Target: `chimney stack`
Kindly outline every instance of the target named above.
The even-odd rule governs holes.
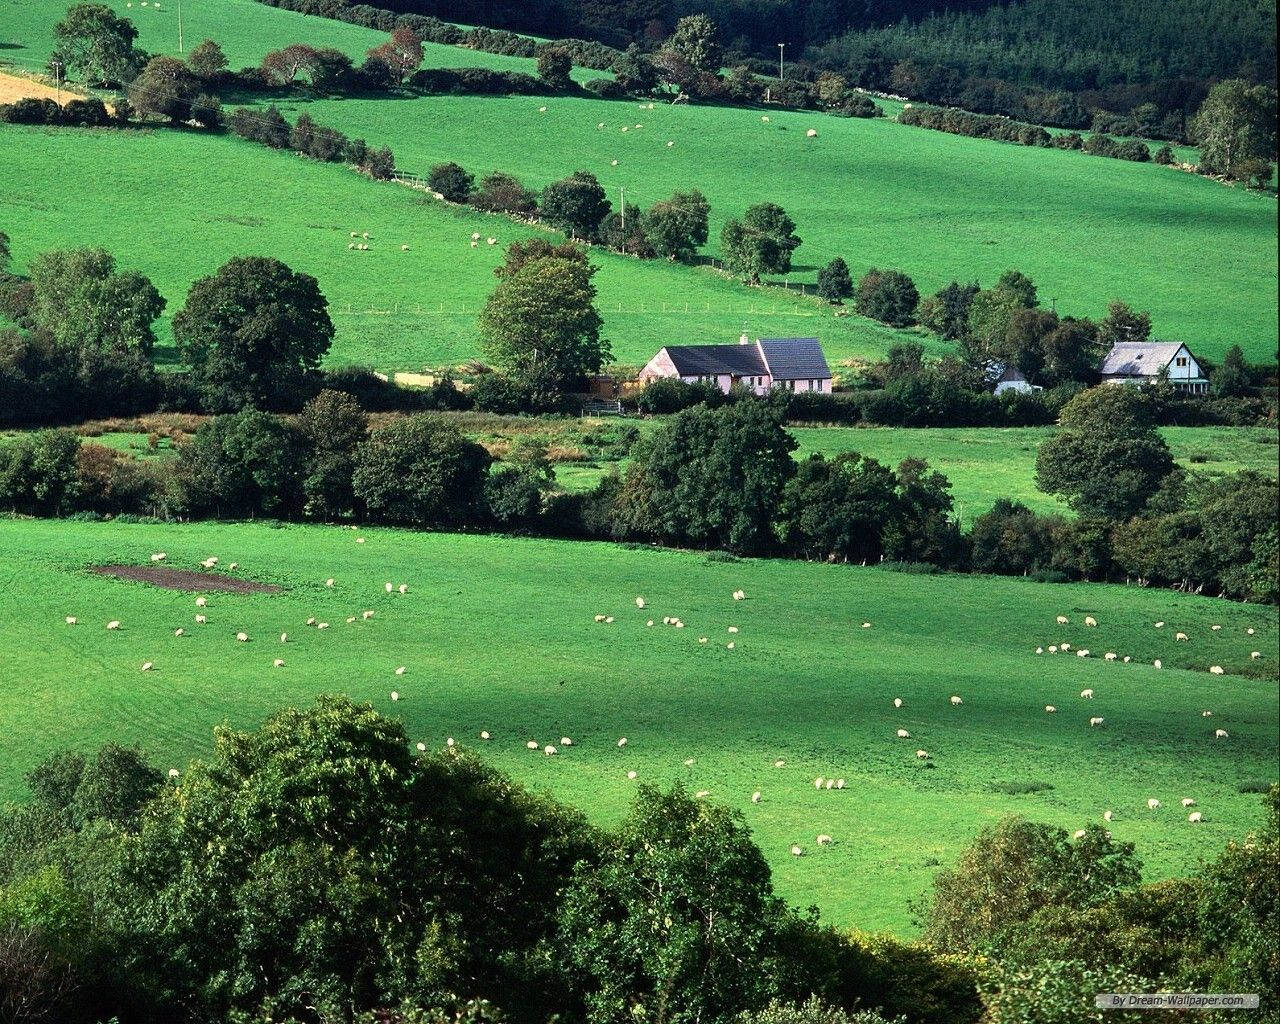
[[[749,337],[745,332],[740,336],[739,343],[741,345],[749,345],[750,341]]]

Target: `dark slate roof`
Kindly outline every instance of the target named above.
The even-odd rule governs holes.
[[[665,346],[679,376],[707,376],[711,375],[760,376],[768,373],[754,344],[722,344],[710,345]]]
[[[1178,351],[1183,347],[1182,343],[1170,342],[1168,343],[1116,343],[1105,358],[1100,371],[1103,375],[1112,376],[1147,377],[1156,375],[1161,368],[1168,366]]]
[[[773,380],[826,379],[832,376],[820,344],[817,338],[786,338],[782,339],[760,339],[759,343],[762,350]]]

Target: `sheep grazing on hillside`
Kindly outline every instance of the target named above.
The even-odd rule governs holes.
[[[273,662],[273,666],[277,668],[283,667],[285,663],[284,663],[283,659],[276,658]]]
[[[646,621],[646,627],[650,627],[654,626],[654,620],[651,619]]]
[[[1212,711],[1207,709],[1202,711],[1202,717],[1212,717]]]
[[[617,742],[617,746],[620,748],[627,746],[628,742],[627,737],[621,737]]]
[[[470,237],[472,241],[477,241],[481,238],[481,234],[478,232],[473,232]]]
[[[1219,728],[1220,729],[1215,730],[1215,739],[1224,739],[1229,738],[1229,734],[1227,730]]]
[[[1110,810],[1106,810],[1103,814],[1104,821],[1111,822],[1113,818],[1113,812]]]
[[[394,674],[398,676],[403,676],[406,671],[406,666],[403,665],[396,668]]]
[[[1083,829],[1079,829],[1073,833],[1073,838],[1077,840],[1084,838],[1087,832]]]
[[[167,556],[165,552],[158,552],[152,554],[149,559],[153,562],[159,562],[164,560]]]
[[[898,738],[910,738],[910,734],[908,730],[904,729],[898,729],[896,734]]]
[[[780,759],[774,761],[774,767],[781,768],[785,766],[785,761]]]
[[[761,791],[754,791],[751,797],[751,802],[754,804],[758,804],[761,799]]]
[[[1059,644],[1059,649],[1064,652],[1071,650],[1071,644],[1063,642]]]
[[[497,244],[497,238],[491,236],[486,238],[487,245],[492,246]]]
[[[814,129],[809,129],[806,133],[806,138],[817,138],[818,132]]]
[[[1188,639],[1187,634],[1178,631],[1175,635],[1175,641],[1187,641]]]
[[[1058,649],[1056,645],[1050,645],[1048,648],[1048,652],[1051,654],[1057,653]]]
[[[896,710],[903,706],[903,702],[901,698],[894,698],[893,704]]]
[[[539,749],[540,745],[537,740],[529,740],[526,744],[527,749],[531,750],[535,750]]]
[[[1043,654],[1045,648],[1041,647],[1037,647],[1035,650],[1035,654],[1039,655]]]
[[[631,770],[627,772],[627,777],[629,780],[633,780],[637,778],[637,773],[635,770]]]
[[[219,561],[217,557],[212,557],[212,556],[201,562],[202,567],[206,569],[212,569]]]
[[[1129,664],[1131,661],[1131,657],[1129,656],[1124,656],[1122,660],[1124,664]]]
[[[358,544],[365,544],[365,537],[357,537],[354,541]]]
[[[764,123],[769,123],[772,119],[767,115],[762,115],[761,120]]]
[[[1091,616],[1086,616],[1084,622],[1087,627],[1097,627],[1097,621]]]
[[[370,610],[366,610],[361,613],[361,619],[366,621],[374,617],[374,611]]]
[[[1218,675],[1224,674],[1224,670],[1221,666],[1213,665],[1208,670],[1211,674]]]
[[[730,634],[735,634],[739,632],[738,626],[730,626],[727,628],[727,632],[732,633]]]
[[[1117,654],[1113,652],[1106,652],[1104,655],[1104,660],[1110,662],[1117,660]]]
[[[836,784],[835,788],[838,790],[842,790],[846,786],[845,780],[841,778],[836,780]]]
[[[734,600],[744,600],[746,595],[744,590],[741,589],[734,591],[733,596],[732,594]]]
[[[334,578],[328,578],[324,583],[325,588],[331,588],[334,586],[335,582]]]
[[[235,571],[238,567],[238,562],[231,562],[228,567],[228,571]]]
[[[120,621],[116,620],[110,620],[106,625],[106,629],[109,631],[114,631],[120,629],[121,625]]]
[[[1249,627],[1246,631],[1247,635],[1255,635],[1255,630],[1253,627]]]
[[[1210,627],[1212,631],[1217,631],[1221,630],[1222,626],[1218,624],[1214,624]]]
[[[480,737],[483,741],[487,741],[491,739],[491,734],[487,731],[481,731]]]
[[[410,247],[406,244],[402,244],[400,248],[402,252],[406,252],[410,251]]]
[[[1044,709],[1046,713],[1057,713],[1057,708],[1053,705],[1046,705]]]
[[[607,616],[604,620],[606,624],[611,624],[615,621],[613,616]]]
[[[356,616],[350,616],[345,619],[346,624],[353,624],[356,620]]]
[[[1084,699],[1093,699],[1094,695],[1094,691],[1090,688],[1086,688],[1080,692],[1080,697]]]
[[[601,122],[597,124],[597,129],[600,130],[604,129],[605,125],[605,122]]]
[[[611,162],[611,166],[616,167],[619,163],[617,159],[613,159]]]
[[[1088,649],[1080,649],[1076,651],[1077,656],[1083,658],[1089,657],[1090,653]]]
[[[545,105],[539,107],[539,113],[544,113],[547,111],[547,107]]]
[[[74,616],[68,616],[64,619],[67,625],[75,625],[78,623],[78,619]]]
[[[238,632],[236,635],[237,642],[248,642],[249,638],[248,634],[244,632]]]
[[[1194,798],[1183,798],[1181,802],[1182,806],[1186,808],[1192,807],[1196,805],[1196,802]]]
[[[288,640],[288,636],[287,632],[282,632],[279,639],[281,643],[286,643]]]
[[[1165,621],[1158,621],[1154,623],[1154,627],[1158,629],[1165,626]]]
[[[1153,662],[1153,666],[1157,669],[1162,669],[1162,663],[1161,659],[1155,659]]]
[[[361,237],[365,240],[369,240],[371,236],[369,232],[367,231],[361,233]]]
[[[184,629],[179,628],[174,631],[175,637],[180,637],[184,635]]]
[[[1202,813],[1197,811],[1188,815],[1188,821],[1191,823],[1198,823],[1203,822]]]
[[[198,614],[194,617],[194,621],[198,624],[204,624],[208,621],[205,615]]]
[[[141,671],[146,672],[151,670],[154,664],[150,661],[145,661],[141,667]]]
[[[797,845],[793,845],[790,851],[793,856],[798,857],[802,856],[804,852],[802,847]]]
[[[871,622],[863,622],[860,628],[867,629],[873,628]]]
[[[322,621],[316,624],[316,628],[319,630],[324,630],[329,628],[329,623]]]
[[[195,605],[202,608],[207,606],[207,599],[202,596],[195,599]]]
[[[835,783],[835,779],[829,779],[825,781],[824,787],[826,790],[830,790],[834,787]]]
[[[1056,618],[1056,623],[1060,625],[1064,625],[1069,623],[1069,619],[1067,616],[1059,615]]]
[[[421,742],[417,742],[415,745],[415,749],[420,753],[424,753],[426,751],[426,747],[425,743]]]
[[[1160,800],[1153,798],[1147,800],[1147,805],[1150,810],[1156,810],[1162,806]]]
[[[726,649],[731,650],[735,650],[735,642],[730,641],[726,645]]]
[[[548,744],[543,749],[544,756],[553,756],[557,754],[558,750],[554,745]]]
[[[925,760],[930,758],[930,755],[928,751],[922,749],[918,749],[915,753],[915,756],[919,759]]]
[[[1104,717],[1092,717],[1089,721],[1090,727],[1099,727],[1104,725]]]
[[[954,695],[950,697],[950,704],[953,706],[958,706],[963,704],[963,700],[959,695]]]
[[[386,582],[384,585],[384,589],[387,594],[393,593],[394,589],[394,585],[390,582]]]
[[[815,778],[814,783],[815,789],[821,790],[825,781],[825,780],[822,776],[818,776],[820,777]]]
[[[391,691],[390,697],[393,702],[397,702],[400,698],[400,694],[396,691]]]
[[[821,846],[830,845],[833,841],[832,836],[825,834],[821,834],[816,837],[816,843]]]
[[[1250,654],[1251,659],[1256,660],[1261,657],[1261,652],[1257,651],[1252,651]]]
[[[644,609],[646,606],[646,602],[643,596],[637,596],[635,599],[636,608],[640,609]]]
[[[667,144],[666,144],[668,148],[672,148],[675,144],[673,140],[668,140]]]

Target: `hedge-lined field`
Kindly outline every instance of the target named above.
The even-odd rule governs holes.
[[[19,797],[21,772],[51,748],[137,741],[167,765],[207,752],[214,723],[254,724],[283,704],[307,704],[316,693],[342,691],[403,719],[414,742],[478,745],[497,765],[610,821],[622,812],[637,779],[686,782],[744,813],[792,903],[816,903],[835,921],[910,932],[907,906],[988,820],[1013,811],[1076,829],[1113,809],[1115,835],[1136,841],[1151,878],[1185,871],[1257,822],[1257,797],[1240,786],[1276,776],[1276,610],[1134,588],[1042,585],[1015,579],[916,576],[869,569],[768,561],[721,562],[698,555],[609,545],[318,527],[136,525],[0,521],[0,658],[6,666],[0,718],[7,740],[0,794]],[[90,575],[84,568],[101,563],[145,564],[163,550],[167,567],[192,568],[212,554],[229,574],[285,587],[280,595],[210,595],[202,610],[192,594]],[[1091,649],[1093,657],[1034,655],[1035,646],[1064,641]],[[553,758],[526,749],[527,740],[558,744],[565,735],[575,742]],[[1179,800],[1195,798],[1206,822],[1191,826]],[[814,790],[818,775],[846,779],[844,790]],[[1108,649],[1136,659],[1128,665],[1101,660]],[[836,838],[830,849],[813,848],[822,831]],[[660,625],[664,614],[682,618],[684,630]],[[407,595],[385,593],[386,582],[409,585]],[[810,850],[799,860],[787,853],[793,842]]]

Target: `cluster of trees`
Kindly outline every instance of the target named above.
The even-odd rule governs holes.
[[[1061,829],[1011,817],[984,829],[952,868],[940,873],[921,909],[927,945],[839,931],[784,904],[740,814],[684,792],[641,786],[627,814],[613,828],[592,827],[581,813],[522,787],[461,747],[415,753],[402,725],[344,697],[324,696],[307,709],[282,709],[252,733],[218,728],[211,756],[166,774],[138,749],[108,744],[89,755],[61,750],[26,773],[29,800],[0,809],[0,997],[18,1020],[47,1018],[78,1024],[111,1018],[129,1024],[198,1020],[343,1020],[358,1024],[625,1022],[639,1017],[724,1024],[1019,1024],[1026,1021],[1092,1020],[1094,991],[1196,990],[1261,992],[1268,1021],[1275,1012],[1276,901],[1268,879],[1280,868],[1276,786],[1267,795],[1264,827],[1227,848],[1192,877],[1142,885],[1135,849],[1095,826],[1074,840]]]
[[[317,124],[306,112],[301,113],[292,127],[274,104],[263,110],[252,108],[237,108],[230,117],[229,126],[240,137],[275,149],[290,150],[321,161],[344,163],[377,180],[389,180],[395,173],[395,157],[389,147],[372,148],[362,138],[348,139],[341,131]]]
[[[1214,81],[1238,76],[1252,83],[1275,83],[1276,51],[1270,10],[1242,0],[1203,0],[1153,11],[1140,0],[1088,0],[1065,7],[1051,0],[1025,0],[1017,4],[947,5],[947,10],[870,29],[862,26],[811,51],[809,57],[819,67],[840,71],[862,86],[900,93],[931,102],[1071,128],[1087,127],[1095,110],[1131,113],[1157,137],[1186,139],[1187,122]]]
[[[474,175],[455,162],[434,165],[428,176],[428,186],[446,201],[467,204],[482,212],[501,213],[523,220],[539,220],[564,232],[572,240],[599,244],[616,252],[640,258],[665,258],[672,261],[691,262],[708,237],[709,204],[700,191],[675,192],[667,199],[656,202],[646,211],[630,203],[616,211],[596,177],[588,171],[577,171],[561,180],[548,184],[539,195],[528,189],[510,174],[494,171],[477,184]],[[558,250],[565,254],[577,248]]]
[[[0,104],[0,123],[73,127],[110,127],[126,125],[129,112],[126,105],[123,118],[118,106],[114,116],[98,98],[73,99],[61,106],[52,99],[22,98],[10,104]]]
[[[1016,143],[1028,146],[1077,150],[1088,154],[1140,162],[1151,161],[1152,155],[1148,145],[1139,139],[1130,139],[1119,142],[1098,131],[1086,138],[1074,132],[1052,135],[1040,126],[1012,120],[1006,117],[976,114],[954,108],[937,108],[914,104],[904,108],[898,118],[901,123],[949,133]],[[1171,156],[1173,150],[1164,147]]]
[[[321,697],[308,709],[283,709],[252,733],[217,729],[212,755],[169,779],[140,751],[108,744],[89,756],[67,751],[52,755],[27,774],[30,800],[0,810],[0,992],[7,1006],[41,1007],[66,1024],[114,1019],[130,1024],[199,1020],[341,1020],[361,1024],[633,1020],[643,1012],[672,1020],[757,1024],[886,1024],[878,1012],[844,1013],[859,1005],[910,1013],[917,1024],[975,1021],[979,1010],[974,966],[937,957],[924,948],[841,933],[787,906],[774,892],[769,869],[740,815],[684,793],[641,786],[629,813],[612,829],[593,828],[580,812],[528,791],[461,748],[415,753],[401,723],[342,697]]]
[[[1080,394],[1063,408],[1060,430],[1040,447],[1036,465],[1037,487],[1062,498],[1079,514],[1075,520],[1037,515],[1019,503],[1001,500],[991,511],[975,521],[971,534],[971,565],[975,571],[1057,578],[1107,579],[1123,576],[1140,582],[1276,603],[1280,570],[1275,510],[1280,499],[1276,480],[1251,472],[1207,479],[1190,477],[1175,465],[1167,445],[1156,429],[1156,407],[1152,397],[1140,389],[1103,386]]]

